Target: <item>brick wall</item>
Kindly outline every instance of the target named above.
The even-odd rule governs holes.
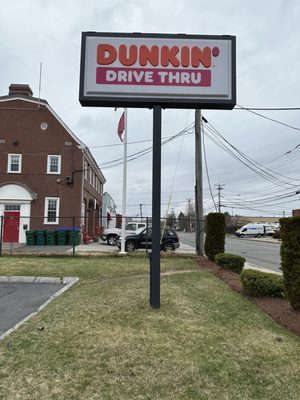
[[[61,218],[59,226],[71,227],[73,222],[71,217],[76,216],[76,226],[80,226],[83,188],[83,154],[76,141],[53,114],[46,107],[43,102],[38,109],[38,104],[20,100],[0,101],[0,184],[11,183],[24,183],[37,195],[31,204],[31,229],[56,229],[57,225],[44,226],[43,221],[45,202],[45,197],[60,197],[60,216],[69,218]],[[8,155],[10,154],[22,154],[22,173],[7,173]],[[61,155],[61,174],[47,174],[47,155]],[[86,183],[84,194],[88,201],[95,198],[100,204],[103,197]],[[47,125],[47,129],[41,129]]]

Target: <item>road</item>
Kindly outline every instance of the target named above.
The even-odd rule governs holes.
[[[280,271],[280,243],[273,243],[265,242],[263,238],[252,239],[238,238],[234,236],[226,236],[225,245],[225,251],[229,253],[237,254],[243,256],[247,262],[261,267],[276,271]],[[185,233],[180,231],[178,232],[179,236],[181,242],[195,247],[195,234],[190,232]]]

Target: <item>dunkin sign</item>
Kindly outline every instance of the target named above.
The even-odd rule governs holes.
[[[233,108],[235,104],[235,37],[229,36],[162,35],[136,34],[104,34],[91,32],[82,34],[81,74],[80,79],[80,101],[82,105],[93,106],[101,105],[105,106],[150,107],[156,104],[160,104],[164,107],[179,108]]]

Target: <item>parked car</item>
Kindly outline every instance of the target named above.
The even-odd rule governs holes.
[[[101,238],[102,240],[107,242],[108,245],[112,245],[112,246],[116,245],[116,242],[119,235],[121,235],[121,229],[117,228],[108,228],[103,231]],[[129,234],[134,234],[137,229],[140,228],[144,228],[146,227],[146,223],[140,222],[129,222],[125,227],[126,235]]]
[[[136,231],[135,234],[126,236],[125,239],[125,252],[131,252],[140,249],[152,248],[152,228],[150,227],[148,228],[141,228]],[[161,239],[161,250],[166,251],[173,251],[180,247],[178,235],[176,231],[169,228],[165,228],[163,236]],[[120,250],[121,248],[121,236],[117,240],[117,245]]]

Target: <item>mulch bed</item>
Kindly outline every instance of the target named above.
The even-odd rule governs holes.
[[[256,297],[246,294],[241,283],[239,275],[231,271],[226,270],[220,267],[213,262],[203,257],[198,257],[198,263],[200,270],[209,271],[225,282],[234,290],[253,303],[260,309],[270,316],[274,320],[281,325],[285,327],[295,334],[300,336],[300,310],[294,310],[290,305],[288,301],[284,299],[267,297]]]

